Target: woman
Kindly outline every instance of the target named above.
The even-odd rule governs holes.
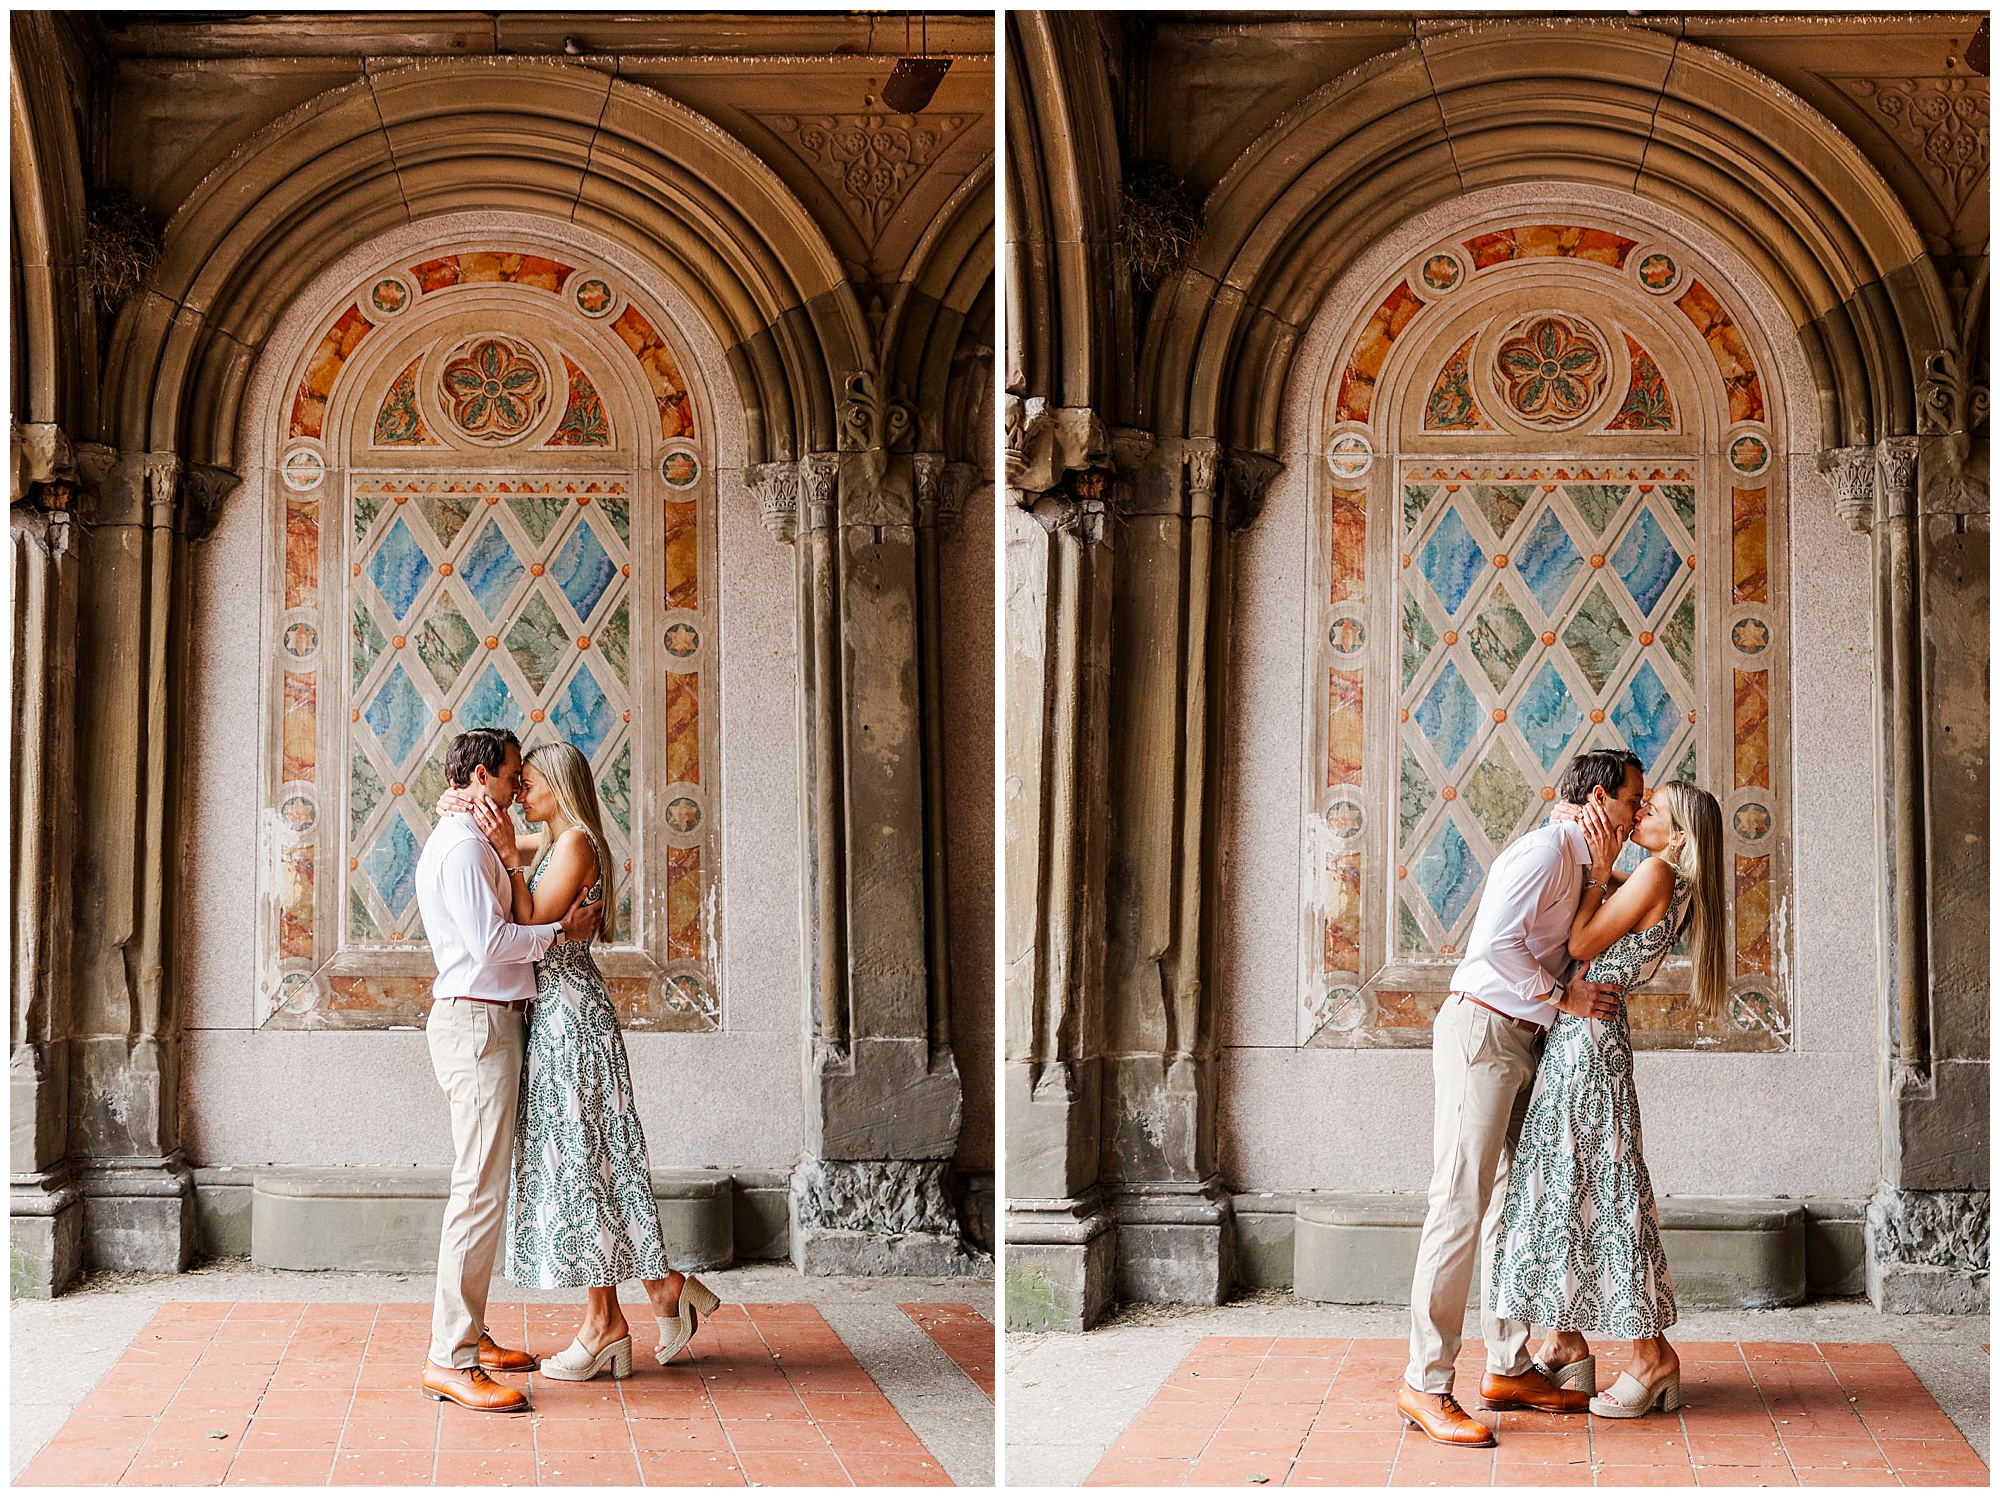
[[[509,1205],[507,1275],[524,1288],[588,1288],[587,1317],[569,1349],[539,1364],[545,1377],[585,1381],[608,1368],[617,1379],[631,1375],[631,1339],[616,1291],[621,1281],[640,1278],[658,1320],[657,1357],[662,1366],[690,1342],[702,1315],[712,1314],[720,1302],[706,1286],[667,1267],[645,1145],[617,1018],[588,943],[560,943],[536,963],[537,995],[529,1019]],[[586,758],[573,745],[555,741],[538,746],[525,756],[520,793],[525,815],[545,832],[516,838],[519,860],[535,865],[529,878],[513,880],[513,920],[524,925],[556,919],[585,887],[603,900],[602,936],[615,936],[614,904],[596,791]],[[440,813],[468,808],[489,836],[505,814],[485,798],[462,805],[456,792],[439,802]]]
[[[1613,874],[1618,835],[1603,822],[1584,822],[1593,864],[1567,943],[1571,958],[1590,962],[1587,978],[1620,988],[1618,1014],[1607,1022],[1561,1015],[1547,1038],[1504,1201],[1501,1245],[1493,1264],[1492,1305],[1498,1315],[1551,1329],[1537,1360],[1554,1382],[1595,1393],[1595,1366],[1582,1331],[1631,1338],[1630,1360],[1608,1394],[1593,1397],[1590,1410],[1604,1418],[1627,1418],[1679,1408],[1679,1361],[1663,1333],[1678,1318],[1643,1148],[1624,996],[1654,971],[1684,933],[1692,959],[1694,1006],[1703,1017],[1719,1016],[1727,994],[1720,809],[1712,795],[1683,782],[1657,787],[1630,836],[1651,855],[1622,881]]]

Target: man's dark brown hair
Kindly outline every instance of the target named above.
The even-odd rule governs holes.
[[[448,784],[454,788],[463,788],[469,784],[475,769],[484,768],[489,775],[496,774],[505,762],[507,747],[512,746],[518,752],[520,745],[513,731],[500,728],[474,728],[455,735],[448,746],[445,761],[445,774]]]
[[[1558,797],[1564,804],[1587,805],[1593,790],[1602,788],[1608,798],[1615,799],[1622,789],[1628,769],[1637,768],[1644,778],[1644,766],[1635,754],[1623,749],[1599,749],[1576,755],[1565,768],[1558,787]]]

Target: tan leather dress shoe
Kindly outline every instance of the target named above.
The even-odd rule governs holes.
[[[498,1345],[489,1332],[482,1332],[477,1345],[480,1367],[488,1371],[530,1371],[537,1367],[537,1359],[527,1352],[505,1348]]]
[[[503,1413],[524,1412],[530,1407],[527,1395],[518,1389],[496,1382],[479,1367],[464,1369],[442,1368],[426,1361],[421,1387],[426,1397],[439,1401],[449,1400],[473,1411]]]
[[[1450,1394],[1431,1394],[1418,1392],[1405,1385],[1398,1387],[1397,1406],[1407,1425],[1417,1428],[1436,1444],[1464,1447],[1490,1447],[1497,1443],[1489,1427],[1470,1417]]]
[[[1503,1376],[1487,1372],[1482,1379],[1481,1394],[1483,1405],[1490,1410],[1526,1409],[1561,1414],[1584,1413],[1589,1407],[1590,1395],[1578,1389],[1557,1387],[1539,1370],[1532,1369],[1518,1376]]]

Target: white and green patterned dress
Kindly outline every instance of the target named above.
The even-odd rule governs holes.
[[[1602,1021],[1561,1014],[1546,1040],[1503,1206],[1501,1244],[1492,1266],[1492,1307],[1499,1316],[1550,1329],[1589,1332],[1629,1339],[1654,1337],[1677,1320],[1677,1308],[1661,1242],[1656,1204],[1645,1160],[1624,995],[1663,960],[1682,923],[1689,888],[1677,872],[1667,915],[1653,926],[1624,934],[1590,964],[1587,978],[1620,987],[1616,1017]]]
[[[536,964],[537,992],[528,1023],[509,1205],[507,1275],[516,1285],[546,1289],[614,1286],[629,1279],[663,1279],[668,1271],[651,1183],[648,1157],[616,1013],[587,943],[561,942]],[[547,865],[546,856],[529,881],[531,893]]]

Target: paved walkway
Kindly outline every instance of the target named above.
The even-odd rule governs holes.
[[[1389,1404],[1405,1357],[1408,1312],[1397,1307],[1317,1307],[1277,1292],[1212,1310],[1132,1305],[1086,1336],[1008,1336],[1006,1479],[1009,1485],[1153,1484],[1164,1485],[1983,1485],[1987,1476],[1988,1329],[1985,1318],[1883,1317],[1862,1302],[1842,1301],[1789,1310],[1691,1313],[1673,1333],[1684,1360],[1685,1414],[1624,1422],[1525,1414],[1502,1415],[1498,1450],[1450,1452],[1406,1435]],[[1476,1393],[1477,1345],[1461,1361],[1460,1390]]]
[[[12,1307],[11,1470],[16,1482],[82,1484],[366,1484],[817,1485],[990,1484],[993,1412],[987,1396],[901,1306],[965,1314],[991,1311],[990,1286],[963,1281],[812,1279],[764,1265],[702,1276],[726,1302],[696,1340],[697,1361],[661,1370],[650,1356],[654,1325],[634,1285],[625,1296],[635,1344],[635,1376],[576,1385],[519,1374],[537,1404],[528,1417],[477,1416],[421,1398],[412,1385],[427,1343],[429,1280],[423,1276],[294,1274],[254,1270],[237,1263],[177,1276],[94,1276],[83,1290],[52,1302],[17,1301]],[[498,1282],[488,1317],[503,1335],[543,1356],[567,1346],[578,1318],[574,1294],[523,1292]]]

